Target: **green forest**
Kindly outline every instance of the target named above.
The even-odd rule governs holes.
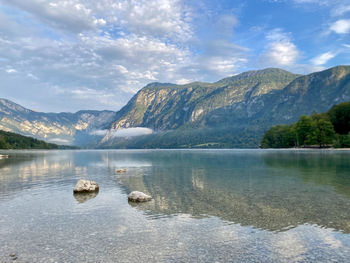
[[[271,127],[265,134],[261,142],[261,148],[282,148],[305,147],[316,147],[323,148],[328,147],[343,148],[350,147],[350,102],[346,102],[334,106],[327,112],[319,114],[315,113],[310,116],[301,116],[297,123],[290,125],[279,125]]]
[[[71,146],[55,145],[57,144],[48,143],[44,141],[38,140],[34,138],[24,136],[14,133],[0,130],[0,149],[76,149],[76,147]]]

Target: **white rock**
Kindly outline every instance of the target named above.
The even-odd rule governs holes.
[[[137,191],[135,191],[131,192],[128,196],[128,200],[134,202],[144,202],[149,201],[153,198],[150,196],[145,194],[145,193]]]
[[[99,188],[98,184],[96,182],[88,180],[84,180],[82,179],[78,181],[73,191],[76,193],[81,192],[90,192],[97,191]]]

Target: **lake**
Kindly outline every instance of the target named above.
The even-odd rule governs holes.
[[[130,150],[82,151],[0,151],[10,156],[0,160],[0,262],[12,262],[15,253],[18,262],[220,262],[348,262],[350,255],[350,151],[314,150]],[[95,180],[100,186],[99,193],[86,195],[73,195],[73,189],[78,179]],[[137,204],[128,202],[127,194],[135,190],[145,192],[153,197],[153,201]],[[116,169],[127,168],[126,173],[116,173]]]

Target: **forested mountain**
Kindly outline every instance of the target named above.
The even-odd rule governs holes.
[[[294,74],[278,69],[268,69],[243,73],[214,83],[201,83],[197,82],[184,85],[153,83],[140,90],[129,102],[126,106],[117,113],[117,118],[110,128],[110,132],[103,139],[101,147],[110,147],[155,148],[180,147],[257,147],[264,132],[274,124],[287,124],[297,121],[301,115],[316,112],[324,112],[337,103],[350,100],[350,66],[339,66],[323,71],[303,76]],[[155,130],[156,134],[129,139],[121,138],[115,136],[118,131],[129,127],[147,127]]]

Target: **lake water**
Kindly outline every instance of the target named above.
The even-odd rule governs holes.
[[[218,262],[349,262],[350,256],[350,151],[258,150],[122,150],[118,151],[4,151],[0,154],[8,154],[9,158],[0,160],[0,262],[12,262],[11,253],[16,253],[17,262]],[[73,189],[78,179],[90,179],[98,182],[100,186],[99,194],[73,196]],[[142,191],[154,197],[151,202],[139,204],[128,203],[127,194],[134,190]],[[127,168],[127,173],[115,173],[118,168]]]

